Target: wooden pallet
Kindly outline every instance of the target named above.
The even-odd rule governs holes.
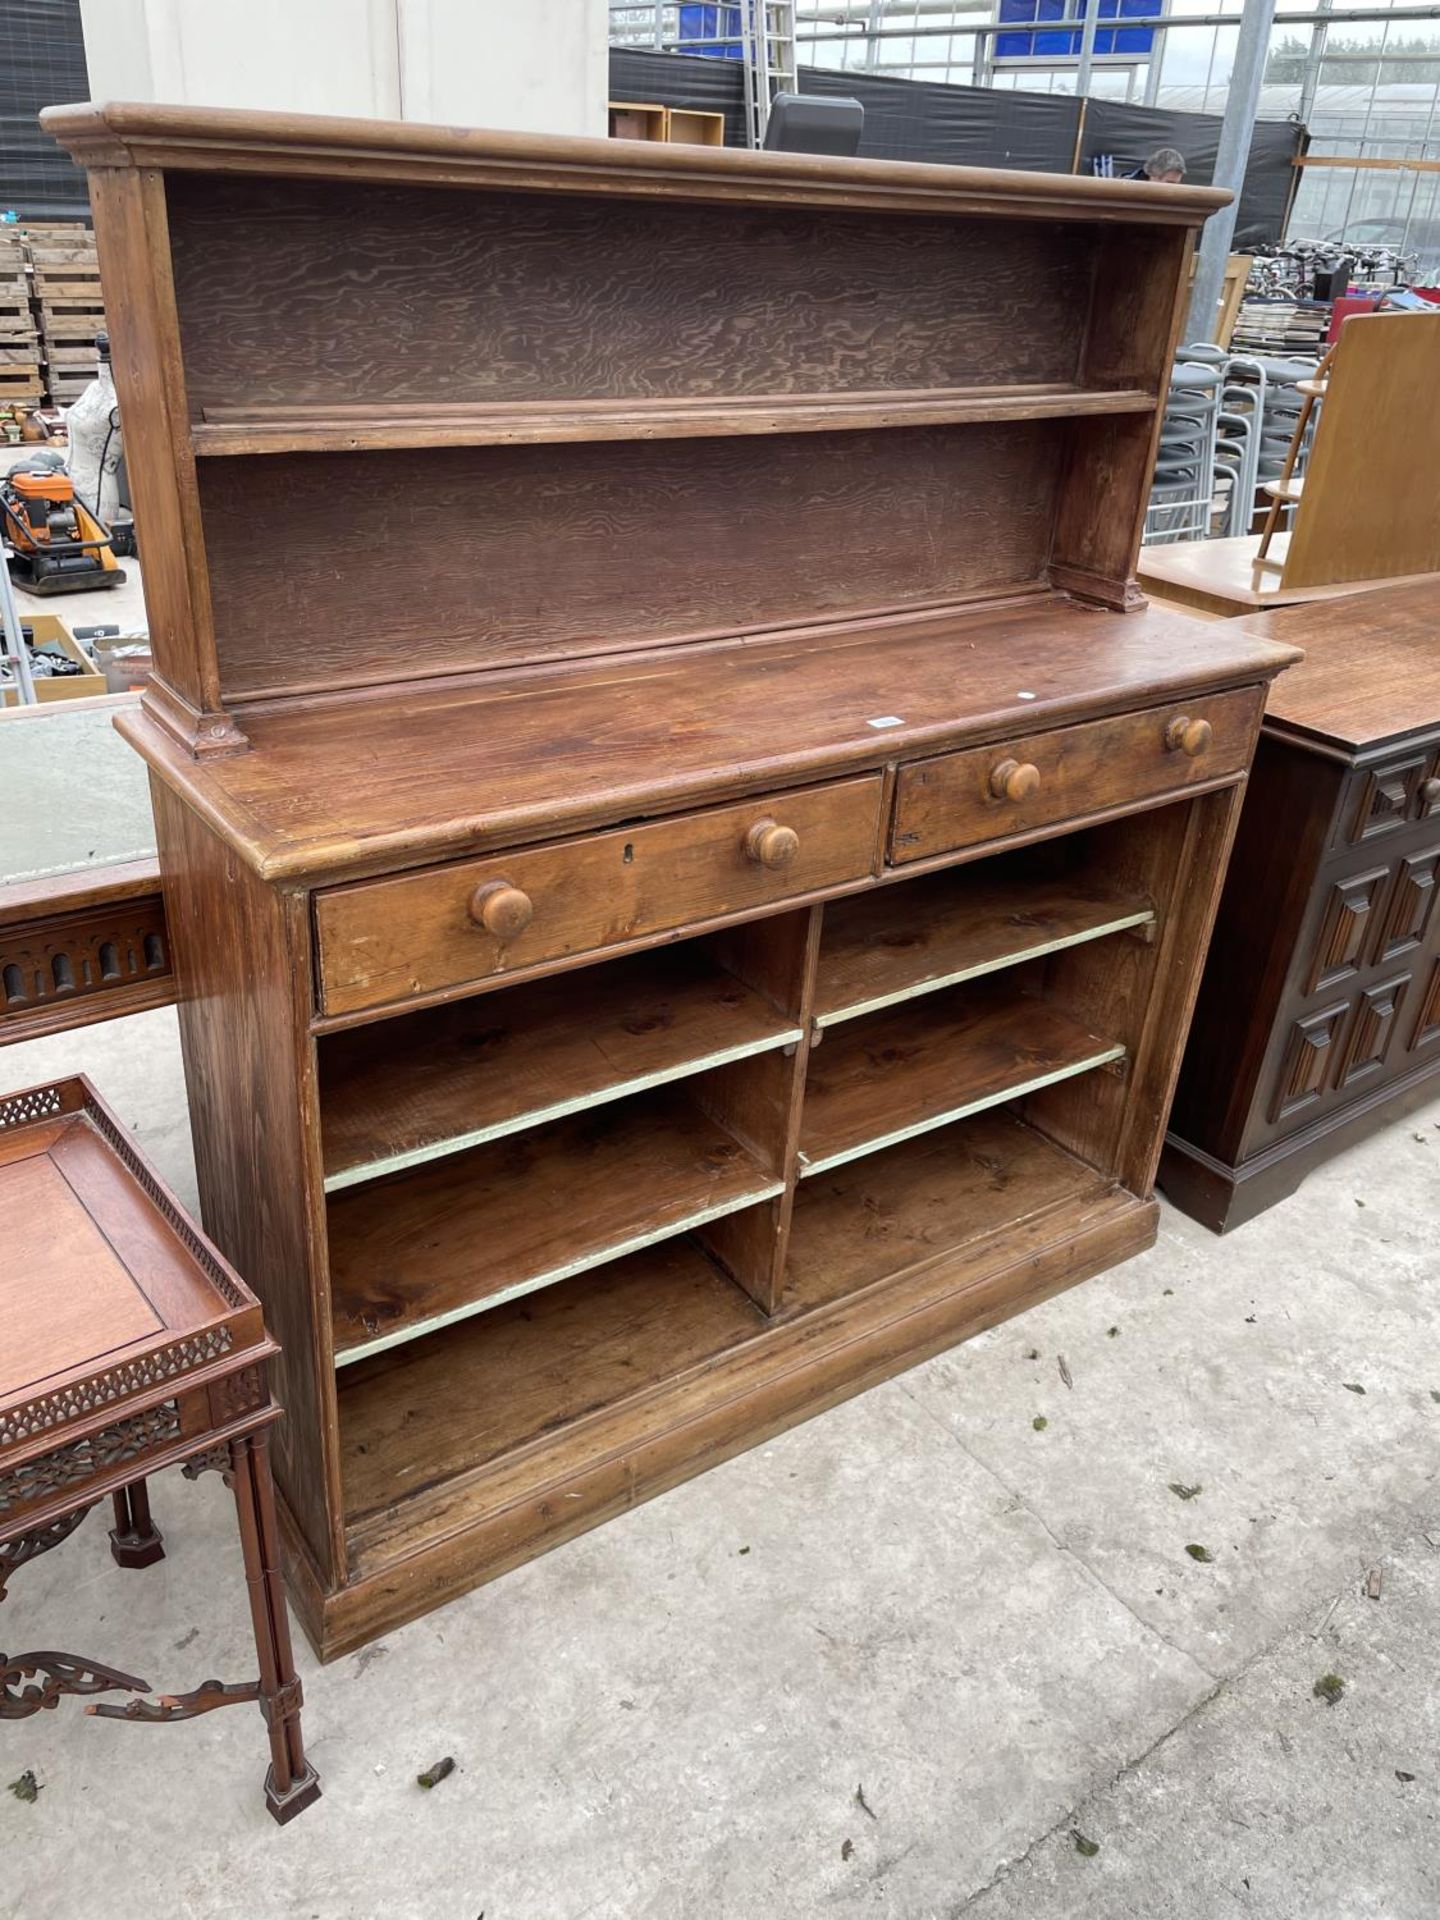
[[[46,373],[46,390],[49,396],[47,404],[56,411],[68,408],[77,402],[93,378],[93,372],[81,376],[67,375],[58,376],[51,370]]]
[[[0,409],[20,406],[29,408],[39,404],[45,394],[39,364],[9,365],[0,360]]]
[[[102,303],[88,302],[68,302],[61,305],[42,303],[40,310],[40,333],[49,342],[92,342],[95,334],[105,329],[105,315]]]
[[[40,349],[30,294],[30,281],[23,235],[15,228],[0,229],[0,405],[32,404],[43,395],[43,379],[40,372]]]
[[[30,268],[47,389],[53,401],[65,404],[77,398],[94,376],[97,363],[94,339],[107,328],[93,232],[80,225],[38,224],[25,228],[25,249]]]

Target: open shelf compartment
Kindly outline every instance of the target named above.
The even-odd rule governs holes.
[[[319,1045],[325,1190],[331,1193],[697,1073],[798,1042],[802,1031],[760,994],[720,966],[701,943],[692,942],[595,966],[579,982],[570,974],[507,987],[462,1002],[326,1036]]]
[[[1014,1236],[1024,1232],[1038,1248],[1063,1231],[1061,1221],[1135,1207],[1110,1181],[1008,1111],[996,1111],[896,1147],[809,1185],[799,1194],[784,1300],[771,1320],[689,1240],[674,1239],[344,1370],[338,1379],[342,1475],[349,1551],[359,1572],[388,1565],[478,1514],[521,1513],[585,1460],[640,1454],[674,1427],[708,1417],[740,1393],[759,1391],[773,1368],[778,1382],[796,1362],[768,1336],[789,1323],[808,1354],[882,1323],[895,1282],[915,1273],[913,1293],[895,1292],[895,1315],[953,1296],[959,1313],[1014,1261]]]
[[[1021,963],[1120,932],[1150,926],[1156,920],[1152,901],[1090,871],[1058,864],[1045,848],[1048,863],[1040,868],[1032,858],[999,858],[943,872],[833,903],[826,910],[817,972],[814,1020],[820,1030]]]
[[[784,1186],[750,1152],[676,1089],[660,1089],[590,1113],[580,1113],[340,1194],[329,1203],[332,1321],[336,1363],[339,1368],[777,1195]]]
[[[810,1061],[800,1135],[800,1172],[803,1180],[868,1154],[1124,1058],[1124,1043],[1094,1031],[1039,993],[1039,970],[1027,968],[847,1023],[826,1039]]]

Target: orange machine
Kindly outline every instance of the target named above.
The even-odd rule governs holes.
[[[109,531],[77,496],[71,476],[46,461],[23,464],[0,478],[0,517],[12,580],[39,596],[119,585],[126,577],[114,558]]]

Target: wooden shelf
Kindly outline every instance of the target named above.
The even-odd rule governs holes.
[[[779,1317],[793,1318],[1000,1233],[1016,1233],[1060,1208],[1114,1191],[1114,1183],[1007,1111],[983,1112],[953,1127],[896,1145],[803,1183],[797,1194]]]
[[[191,443],[198,457],[289,452],[345,452],[408,448],[709,437],[1153,413],[1157,396],[1139,388],[1088,389],[1066,382],[815,394],[483,404],[442,402],[206,407],[204,419],[191,424]]]
[[[661,1244],[526,1300],[513,1302],[442,1334],[363,1361],[338,1377],[345,1522],[365,1534],[390,1535],[406,1524],[396,1513],[397,1494],[406,1489],[422,1496],[435,1485],[506,1459],[515,1450],[545,1438],[687,1372],[764,1331],[767,1317],[691,1243],[683,1240]]]
[[[596,1113],[576,1115],[339,1195],[329,1205],[332,1318],[337,1367],[362,1358],[779,1194],[782,1186],[736,1141],[673,1090],[661,1090]]]
[[[514,987],[455,1005],[329,1036],[321,1044],[322,1129],[326,1191],[333,1192],[693,1074],[800,1040],[801,1031],[757,993],[723,970],[704,950],[686,946],[595,967],[584,981],[583,1019],[576,1020],[576,982],[567,976]]]
[[[1019,991],[1013,979],[1008,978],[874,1016],[843,1028],[811,1057],[801,1129],[800,1168],[802,1179],[1123,1057],[1125,1046],[1090,1031],[1063,1010],[1034,994]]]
[[[1154,922],[1151,902],[1083,874],[998,873],[993,879],[982,864],[923,879],[908,887],[887,887],[832,904],[826,910],[815,994],[815,1022],[824,1028],[1068,947]]]
[[[936,1284],[908,1299],[876,1286],[872,1306],[843,1304],[875,1283],[942,1266],[954,1269],[961,1288],[981,1287],[1014,1258],[1012,1232],[1037,1249],[1062,1232],[1066,1221],[1115,1211],[1115,1185],[1008,1113],[993,1112],[938,1137],[906,1143],[801,1189],[781,1314],[770,1320],[689,1241],[673,1240],[344,1370],[339,1377],[339,1416],[345,1519],[350,1552],[358,1569],[382,1571],[471,1515],[525,1514],[580,1461],[644,1455],[654,1442],[768,1376],[822,1362],[820,1352],[950,1289]]]

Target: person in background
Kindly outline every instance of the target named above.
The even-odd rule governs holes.
[[[1183,182],[1187,169],[1183,155],[1173,148],[1161,148],[1150,155],[1139,168],[1125,178],[1169,184],[1179,184]]]

